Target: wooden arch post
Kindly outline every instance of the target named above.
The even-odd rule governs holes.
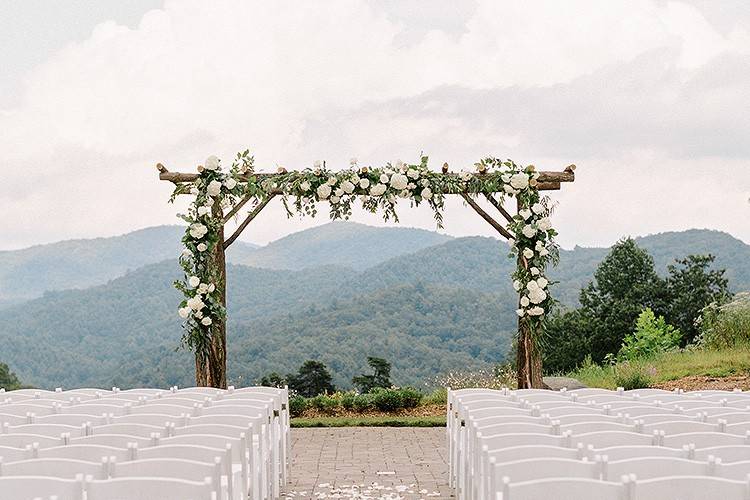
[[[219,205],[213,206],[213,215],[224,221],[218,235],[221,243],[215,246],[211,262],[220,276],[219,295],[222,306],[226,309],[226,250],[241,234],[274,197],[285,193],[273,191],[261,202],[251,195],[241,199],[226,215]],[[197,386],[227,388],[227,360],[226,319],[214,321],[208,348],[204,354],[195,353],[195,378]],[[543,388],[541,353],[529,326],[527,318],[519,318],[518,325],[517,374],[518,388]],[[457,194],[501,236],[510,242],[514,239],[513,234],[479,205],[471,195],[476,193],[464,191],[457,191],[444,194]],[[559,190],[563,182],[573,182],[575,166],[571,165],[562,172],[539,172],[537,187],[538,191]],[[178,186],[187,186],[199,178],[198,174],[190,173],[169,172],[162,164],[157,164],[161,180],[171,182]],[[249,202],[255,200],[256,203],[236,229],[229,237],[225,238],[225,225]],[[482,193],[485,198],[502,216],[507,222],[511,222],[513,217],[493,194]],[[262,179],[272,179],[279,174],[259,173],[249,174]],[[454,177],[458,174],[447,172],[447,163],[443,168],[442,175]],[[519,256],[519,265],[527,266],[523,258]],[[190,189],[183,189],[184,194]]]

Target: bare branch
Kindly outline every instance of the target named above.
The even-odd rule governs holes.
[[[263,209],[263,208],[276,196],[272,194],[262,201],[250,212],[246,218],[229,238],[225,241],[223,245],[225,250],[235,241],[249,224]]]
[[[485,211],[466,193],[461,193],[461,195],[468,204],[487,222],[497,231],[504,237],[509,240],[514,240],[513,235],[504,227],[496,221]]]
[[[485,193],[484,195],[487,199],[504,217],[508,222],[512,222],[513,218],[510,214],[502,205],[499,201],[494,198],[491,194]]]

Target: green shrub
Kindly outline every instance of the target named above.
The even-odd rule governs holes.
[[[302,415],[309,405],[308,400],[301,396],[294,396],[289,399],[289,409],[291,417],[298,417]]]
[[[750,344],[750,292],[743,292],[735,296],[732,301],[720,306],[716,304],[712,304],[703,309],[701,315],[696,321],[700,331],[697,343],[701,346],[718,349]]]
[[[651,357],[655,355],[678,347],[682,336],[679,330],[668,324],[663,316],[656,317],[654,313],[649,307],[642,311],[637,320],[635,332],[626,336],[619,353],[619,359],[629,361]]]
[[[370,410],[374,408],[374,402],[372,394],[357,394],[354,398],[352,407],[355,411],[362,412]]]
[[[334,412],[339,406],[339,402],[337,398],[332,396],[324,395],[322,394],[308,400],[311,407],[322,412],[326,414],[330,414]]]
[[[447,404],[447,390],[444,388],[438,388],[423,398],[424,404],[430,405]]]
[[[384,389],[380,388],[376,389],[371,392],[373,399],[374,406],[379,410],[385,412],[390,412],[408,408],[416,407],[420,402],[422,398],[422,393],[413,388],[409,387],[397,389]]]
[[[615,366],[614,369],[615,374],[614,381],[617,387],[621,387],[627,390],[641,389],[650,387],[653,382],[651,372],[655,369],[628,362],[624,362]]]
[[[402,408],[413,408],[418,406],[422,400],[423,396],[421,392],[416,389],[412,387],[405,387],[397,390],[400,391],[402,399]]]
[[[357,392],[351,391],[342,394],[340,401],[342,407],[347,410],[352,411],[355,407],[355,401],[357,397]]]

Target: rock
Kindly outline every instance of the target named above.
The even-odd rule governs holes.
[[[544,377],[543,381],[550,389],[555,391],[559,391],[564,388],[568,390],[572,390],[585,388],[588,387],[576,379],[565,377]]]

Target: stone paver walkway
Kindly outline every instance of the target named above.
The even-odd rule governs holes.
[[[292,429],[292,480],[282,495],[282,499],[356,498],[361,499],[453,499],[448,483],[448,473],[445,428],[317,428],[312,429]]]

